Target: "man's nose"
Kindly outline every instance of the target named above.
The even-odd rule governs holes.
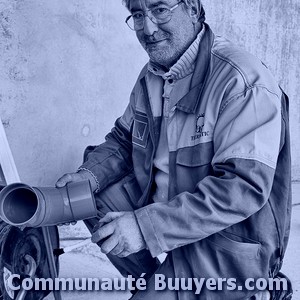
[[[151,36],[152,35],[156,32],[158,31],[158,27],[157,24],[156,24],[147,16],[145,16],[144,23],[144,34],[147,35]]]

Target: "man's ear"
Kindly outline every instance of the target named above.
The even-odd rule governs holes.
[[[201,8],[198,0],[190,0],[189,2],[189,6],[187,8],[188,13],[192,20],[195,25],[199,20]]]

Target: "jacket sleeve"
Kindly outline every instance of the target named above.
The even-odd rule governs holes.
[[[132,153],[131,130],[133,122],[134,110],[134,91],[133,91],[130,98],[130,102],[127,107],[123,116],[116,120],[114,127],[111,131],[105,138],[105,142],[97,146],[90,146],[86,148],[84,155],[84,162],[78,169],[87,169],[94,175],[97,180],[98,187],[97,191],[101,191],[110,184],[114,183],[127,174],[132,168]]]
[[[212,162],[213,174],[200,181],[197,185],[194,193],[184,192],[176,196],[167,203],[154,203],[135,211],[137,219],[150,252],[154,256],[203,239],[232,225],[244,220],[261,209],[267,201],[271,191],[279,149],[281,129],[281,110],[279,97],[262,87],[253,87],[244,93],[227,100],[220,109],[219,116],[215,126],[213,139],[214,149],[214,154]]]

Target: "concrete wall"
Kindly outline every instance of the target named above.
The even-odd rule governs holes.
[[[73,171],[80,165],[84,148],[89,144],[97,144],[103,141],[105,135],[111,128],[116,117],[122,115],[128,100],[128,96],[140,69],[146,61],[146,57],[135,40],[135,34],[128,29],[124,21],[128,13],[120,1],[100,0],[0,0],[0,115],[3,121],[21,179],[26,182],[37,185],[51,185],[65,172]]]
[[[36,185],[52,185],[61,174],[74,170],[80,163],[85,145],[100,143],[113,124],[115,118],[121,115],[127,103],[130,91],[140,69],[148,59],[136,40],[135,34],[129,30],[124,22],[127,12],[121,4],[121,0],[25,0],[0,0],[0,112],[20,175],[23,181]],[[300,105],[299,70],[300,64],[298,51],[300,47],[297,25],[299,21],[299,4],[294,0],[262,1],[203,0],[207,13],[207,17],[215,31],[225,35],[245,47],[265,61],[271,68],[291,98],[291,126],[293,138],[293,179],[300,179]]]
[[[300,180],[300,71],[300,54],[299,56],[300,42],[299,28],[300,20],[300,4],[299,0],[278,0],[274,1],[262,0],[257,1],[249,0],[242,1],[234,0],[203,0],[207,15],[207,21],[217,33],[227,37],[257,56],[268,66],[290,98],[290,123],[292,148],[293,180]]]

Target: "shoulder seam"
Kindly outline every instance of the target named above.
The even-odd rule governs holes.
[[[235,94],[225,101],[224,100],[223,105],[220,106],[219,115],[218,113],[219,117],[223,112],[224,110],[231,102],[240,97],[245,93],[250,90],[255,89],[253,88],[258,88],[265,89],[268,93],[272,94],[278,98],[279,99],[280,99],[279,95],[274,92],[271,91],[266,87],[262,85],[252,85],[245,89],[245,90]]]
[[[225,62],[229,64],[235,69],[236,69],[243,79],[246,86],[247,87],[251,87],[251,86],[246,76],[236,64],[231,60],[226,58],[218,53],[217,53],[213,50],[211,50],[212,54],[220,59]]]

